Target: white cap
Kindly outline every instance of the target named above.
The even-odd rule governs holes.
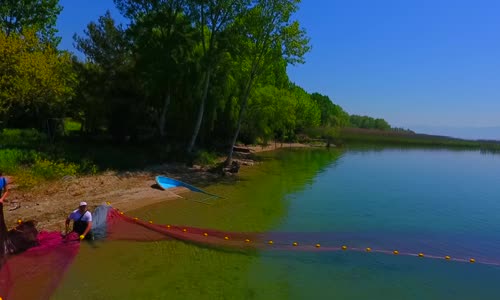
[[[80,202],[80,205],[78,206],[87,206],[87,203],[85,202]]]

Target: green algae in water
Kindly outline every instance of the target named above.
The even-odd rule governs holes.
[[[351,149],[347,152],[301,150],[264,154],[265,164],[244,170],[240,182],[233,185],[222,184],[209,187],[208,191],[228,197],[210,206],[187,200],[174,201],[135,212],[137,216],[160,223],[180,224],[236,231],[279,231],[298,232],[344,233],[348,236],[370,234],[388,240],[387,247],[399,238],[412,241],[434,239],[436,248],[460,251],[471,255],[482,254],[499,260],[500,200],[500,155],[483,155],[477,151],[454,151],[430,149],[380,149],[376,151]],[[500,268],[441,260],[345,251],[328,253],[299,253],[268,251],[245,254],[223,252],[173,241],[154,243],[107,242],[94,249],[85,246],[54,299],[339,299],[497,299],[500,294],[498,283]]]
[[[96,250],[84,244],[81,251],[53,299],[252,299],[263,294],[267,297],[285,299],[289,297],[285,294],[288,289],[278,283],[260,280],[261,276],[269,271],[265,265],[257,268],[260,255],[256,253],[245,254],[224,252],[191,245],[179,241],[143,242],[101,242]],[[236,184],[219,184],[207,188],[209,192],[222,195],[225,199],[214,200],[212,206],[184,199],[176,200],[156,205],[130,213],[144,220],[153,220],[157,223],[185,225],[233,231],[262,232],[279,225],[287,216],[288,204],[287,195],[304,189],[314,178],[321,171],[340,157],[341,152],[336,150],[331,151],[308,149],[297,149],[262,154],[263,164],[243,170]]]

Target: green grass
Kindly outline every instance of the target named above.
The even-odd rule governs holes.
[[[0,149],[0,169],[5,175],[14,176],[16,177],[16,183],[21,187],[29,187],[35,185],[41,181],[58,179],[68,175],[71,176],[83,173],[88,173],[87,166],[83,164],[78,164],[65,161],[61,159],[52,158],[45,154],[33,150],[19,149]],[[90,170],[96,171],[96,169],[90,166]]]
[[[27,188],[35,185],[43,181],[59,179],[65,176],[72,176],[82,174],[95,174],[98,170],[98,166],[88,159],[79,155],[75,155],[71,158],[64,149],[64,146],[50,144],[46,135],[33,129],[3,129],[0,133],[0,169],[6,176],[14,176],[18,185],[22,188]]]
[[[341,130],[336,142],[340,144],[366,143],[369,144],[384,144],[406,146],[450,147],[476,149],[495,151],[500,150],[500,142],[496,141],[483,141],[469,140],[440,136],[421,134],[416,134],[400,132],[362,129],[349,128],[345,128]]]
[[[82,125],[80,122],[67,118],[64,122],[64,127],[65,131],[69,133],[74,132],[80,132]]]
[[[0,149],[5,148],[37,148],[40,144],[48,142],[46,135],[34,129],[3,129],[0,133]]]
[[[21,187],[30,187],[44,180],[53,180],[68,175],[75,175],[85,170],[78,164],[69,162],[39,150],[41,145],[48,143],[46,136],[33,129],[4,129],[0,134],[0,169],[5,175],[16,176],[16,183]]]
[[[116,144],[108,137],[90,138],[73,135],[56,138],[52,144],[45,134],[33,129],[3,129],[0,133],[0,169],[6,175],[16,177],[16,182],[23,188],[28,188],[37,184],[42,181],[55,180],[70,175],[96,174],[101,171],[110,170],[120,171],[142,169],[148,166],[169,161],[181,161],[185,159],[183,149],[178,150],[166,146],[164,142],[136,144],[132,143],[122,143]],[[200,151],[195,158],[198,164],[213,164],[217,158],[215,154],[210,152]],[[68,126],[74,130],[78,130],[78,123],[69,121]]]
[[[216,153],[202,150],[197,153],[195,158],[194,160],[194,164],[212,166],[218,163],[218,156]]]

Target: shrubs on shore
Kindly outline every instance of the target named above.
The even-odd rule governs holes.
[[[73,176],[79,174],[97,173],[97,167],[87,160],[83,160],[79,163],[69,162],[63,159],[38,150],[43,143],[46,143],[46,136],[36,130],[4,129],[0,134],[0,169],[4,174],[16,177],[16,184],[21,187],[29,187],[35,185],[43,180],[52,180],[61,178],[65,176]]]

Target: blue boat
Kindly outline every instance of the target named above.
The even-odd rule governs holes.
[[[223,198],[217,195],[213,194],[212,194],[191,185],[178,180],[163,176],[156,176],[156,182],[160,188],[164,189],[165,190],[176,187],[184,187],[194,192],[202,193],[211,196],[211,198],[215,197],[216,198]]]

